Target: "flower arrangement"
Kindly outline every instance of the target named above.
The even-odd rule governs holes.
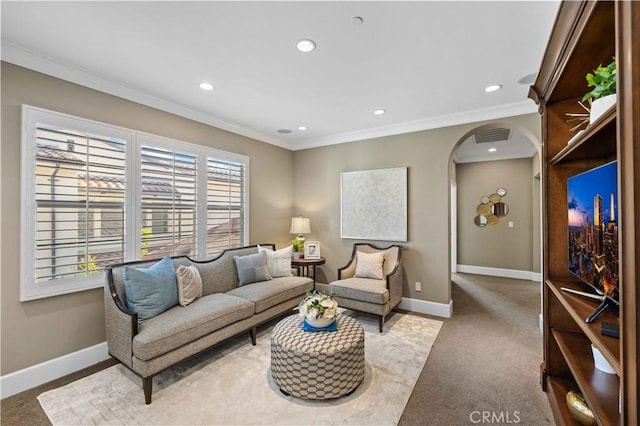
[[[338,304],[334,297],[338,296],[334,293],[328,295],[321,291],[319,292],[314,291],[312,292],[307,290],[306,295],[298,307],[300,317],[312,325],[318,322],[329,324],[335,320],[337,316],[337,312]]]

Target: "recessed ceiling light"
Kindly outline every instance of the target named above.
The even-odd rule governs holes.
[[[491,152],[496,152],[497,150],[497,148],[489,148],[488,151]]]
[[[298,41],[296,45],[297,49],[301,52],[306,53],[308,53],[316,49],[316,44],[313,40],[307,39],[301,39],[303,40]]]
[[[308,127],[306,126],[298,126],[298,130],[303,131],[309,130],[308,129]]]
[[[355,26],[361,25],[363,22],[363,18],[359,16],[356,16],[351,19],[351,24]]]
[[[377,115],[381,115],[385,114],[386,110],[382,109],[377,109],[373,111],[373,114]]]
[[[502,85],[498,84],[494,85],[492,85],[485,87],[484,91],[488,93],[497,91],[498,90],[502,88]]]
[[[289,129],[281,129],[277,130],[278,133],[285,134],[289,134],[293,132]]]
[[[214,88],[213,84],[212,84],[208,82],[203,82],[199,84],[200,88],[204,90],[209,91],[213,90]]]

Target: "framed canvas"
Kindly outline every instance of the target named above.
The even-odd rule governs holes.
[[[316,241],[311,241],[309,242],[305,242],[304,249],[304,255],[305,259],[319,259],[321,258],[320,251],[320,243]]]
[[[356,239],[394,241],[407,241],[407,167],[363,171],[347,172],[341,173],[341,238]]]

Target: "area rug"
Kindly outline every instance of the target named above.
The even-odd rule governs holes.
[[[154,377],[152,404],[145,405],[140,379],[121,365],[116,365],[57,389],[42,394],[37,398],[53,425],[310,425],[314,424],[391,425],[397,424],[443,322],[412,315],[395,313],[388,318],[383,333],[378,332],[377,317],[345,311],[361,323],[365,331],[365,379],[356,391],[346,397],[324,401],[304,400],[282,394],[272,380],[270,370],[270,334],[275,322],[259,329],[257,346],[252,346],[247,335],[242,335]]]

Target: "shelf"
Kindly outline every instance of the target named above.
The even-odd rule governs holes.
[[[594,343],[615,371],[620,375],[622,371],[620,360],[620,340],[612,337],[601,335],[600,330],[601,322],[618,323],[619,319],[617,315],[609,309],[602,314],[597,320],[590,324],[586,323],[585,320],[593,311],[598,306],[599,302],[588,298],[562,291],[561,287],[570,288],[574,290],[586,291],[590,288],[580,282],[552,280],[547,280],[546,283],[560,302],[568,312],[589,341]]]
[[[561,331],[552,329],[552,334],[564,357],[583,396],[592,410],[596,415],[600,424],[619,424],[620,420],[619,405],[619,399],[620,381],[617,375],[605,373],[595,368],[594,362],[591,350],[591,341],[582,334]]]
[[[566,396],[569,391],[578,390],[578,386],[572,381],[556,377],[547,377],[546,381],[547,385],[547,391],[549,394],[549,402],[556,419],[561,419],[565,425],[579,425],[580,423],[571,415],[566,402]]]
[[[606,159],[611,157],[615,157],[616,149],[616,128],[617,108],[614,106],[608,110],[594,123],[587,128],[575,141],[568,145],[550,160],[549,164],[553,166],[568,162],[598,158],[599,159]],[[598,138],[597,143],[593,143],[595,138]]]

